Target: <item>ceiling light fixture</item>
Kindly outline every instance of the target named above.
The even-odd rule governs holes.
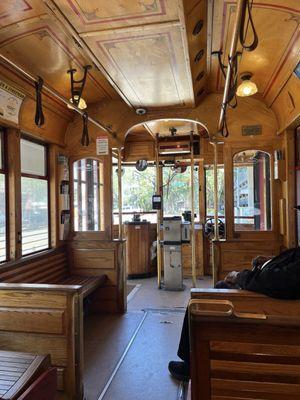
[[[250,80],[252,76],[252,74],[248,72],[241,74],[241,78],[242,82],[238,87],[236,92],[237,96],[243,97],[247,97],[255,94],[256,92],[257,94],[258,89],[256,84]]]
[[[87,105],[85,100],[81,97],[77,106],[79,109],[83,110],[87,108]],[[79,95],[74,95],[75,104],[77,101],[78,103]],[[72,107],[72,106],[68,104],[67,107],[70,109],[74,109],[74,107]],[[71,104],[72,102],[73,104],[73,100],[72,98],[69,100]]]

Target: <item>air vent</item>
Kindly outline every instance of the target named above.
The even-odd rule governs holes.
[[[203,94],[205,89],[203,88],[199,90],[197,94],[198,98],[199,97]]]
[[[204,50],[202,48],[197,54],[194,60],[196,62],[194,63],[199,63],[202,58],[204,54]]]
[[[193,30],[193,35],[196,36],[200,33],[203,27],[203,20],[199,20],[196,24]]]

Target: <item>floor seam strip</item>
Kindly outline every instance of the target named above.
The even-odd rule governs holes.
[[[123,362],[132,345],[146,318],[148,314],[147,310],[144,314],[144,315],[136,329],[126,347],[116,366],[110,376],[104,388],[99,396],[97,400],[103,400],[112,382]]]

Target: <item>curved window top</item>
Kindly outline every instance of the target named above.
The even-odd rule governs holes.
[[[233,165],[234,213],[234,226],[236,231],[266,231],[271,230],[272,226],[271,209],[271,193],[270,170],[270,154],[259,150],[247,150],[235,154],[233,160]]]
[[[86,158],[74,162],[73,167],[73,177],[74,199],[73,205],[74,209],[74,231],[104,231],[103,203],[104,205],[103,196],[103,164],[98,160]]]

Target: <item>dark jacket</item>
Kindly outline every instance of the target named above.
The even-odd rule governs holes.
[[[241,289],[262,293],[271,297],[285,299],[300,299],[300,246],[286,251],[275,257],[261,270],[258,268],[254,268],[251,270],[246,270],[242,271],[238,274],[237,283]]]

